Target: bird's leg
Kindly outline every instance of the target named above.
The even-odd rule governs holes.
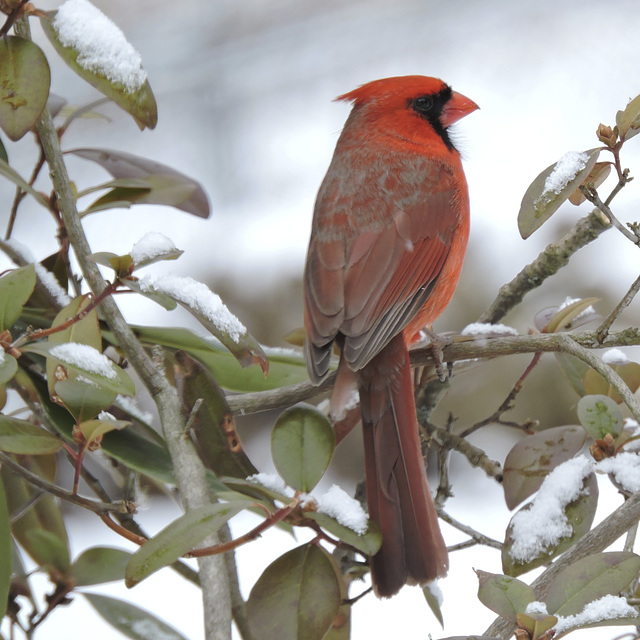
[[[451,376],[452,370],[452,363],[444,363],[442,355],[444,348],[453,343],[452,337],[437,334],[431,326],[423,328],[430,341],[430,347],[432,352],[432,356],[438,377],[440,382],[444,382],[447,378]]]

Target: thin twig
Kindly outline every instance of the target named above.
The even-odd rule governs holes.
[[[499,423],[505,426],[513,427],[530,432],[537,425],[535,421],[530,420],[521,425],[517,423],[505,421],[502,420],[502,415],[515,407],[515,399],[522,388],[525,380],[540,360],[542,354],[537,352],[523,373],[516,382],[511,390],[505,399],[494,413],[487,418],[473,425],[460,433],[460,437],[465,438],[481,428],[491,424]]]
[[[9,456],[0,451],[0,462],[32,485],[47,492],[48,493],[68,502],[92,511],[98,514],[102,514],[111,512],[126,513],[130,513],[130,506],[124,502],[110,503],[97,502],[67,491],[55,485],[48,482],[16,462]]]
[[[600,326],[596,329],[596,333],[600,342],[604,341],[607,336],[612,325],[625,308],[626,309],[640,290],[640,275],[630,287],[628,291],[622,299],[609,315],[603,321]]]
[[[446,430],[427,422],[421,422],[419,426],[442,448],[449,450],[454,450],[463,455],[472,466],[482,469],[488,476],[501,482],[503,471],[500,463],[489,458],[483,450],[471,444],[466,440],[455,434],[447,432]]]
[[[636,245],[640,244],[640,237],[631,231],[617,219],[608,205],[601,200],[596,190],[587,186],[581,186],[580,189],[586,198],[593,204],[608,218],[612,225],[616,228],[629,240]]]
[[[440,507],[436,507],[437,512],[439,517],[446,523],[469,536],[478,544],[497,549],[502,549],[503,543],[495,540],[456,520]]]

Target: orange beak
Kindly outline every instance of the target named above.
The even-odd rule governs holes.
[[[445,106],[439,120],[446,129],[448,127],[467,115],[480,108],[477,104],[465,96],[454,91],[450,99]]]

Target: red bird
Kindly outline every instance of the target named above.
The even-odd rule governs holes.
[[[354,104],[317,197],[304,277],[305,297],[306,358],[310,377],[317,384],[328,375],[333,344],[338,344],[341,354],[332,400],[332,417],[339,420],[352,389],[359,389],[364,439],[367,500],[370,517],[381,526],[383,541],[380,550],[370,559],[372,579],[377,596],[386,597],[396,594],[404,584],[424,584],[447,574],[448,558],[427,480],[418,431],[408,349],[422,328],[433,323],[452,298],[463,264],[469,230],[469,206],[468,191],[460,157],[449,136],[448,127],[479,107],[439,79],[419,75],[375,80],[337,98]]]

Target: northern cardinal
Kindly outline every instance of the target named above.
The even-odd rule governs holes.
[[[305,271],[305,352],[310,379],[317,384],[328,375],[334,342],[341,353],[331,404],[334,419],[343,415],[352,388],[359,391],[364,439],[367,502],[370,516],[381,528],[383,540],[380,550],[370,558],[372,581],[378,597],[392,597],[405,583],[422,585],[447,574],[448,556],[429,489],[418,431],[408,346],[425,326],[433,324],[451,299],[462,268],[469,231],[469,207],[468,190],[459,155],[449,135],[448,127],[479,107],[439,79],[418,75],[375,80],[337,98],[354,104],[337,144],[333,159],[317,196]]]

